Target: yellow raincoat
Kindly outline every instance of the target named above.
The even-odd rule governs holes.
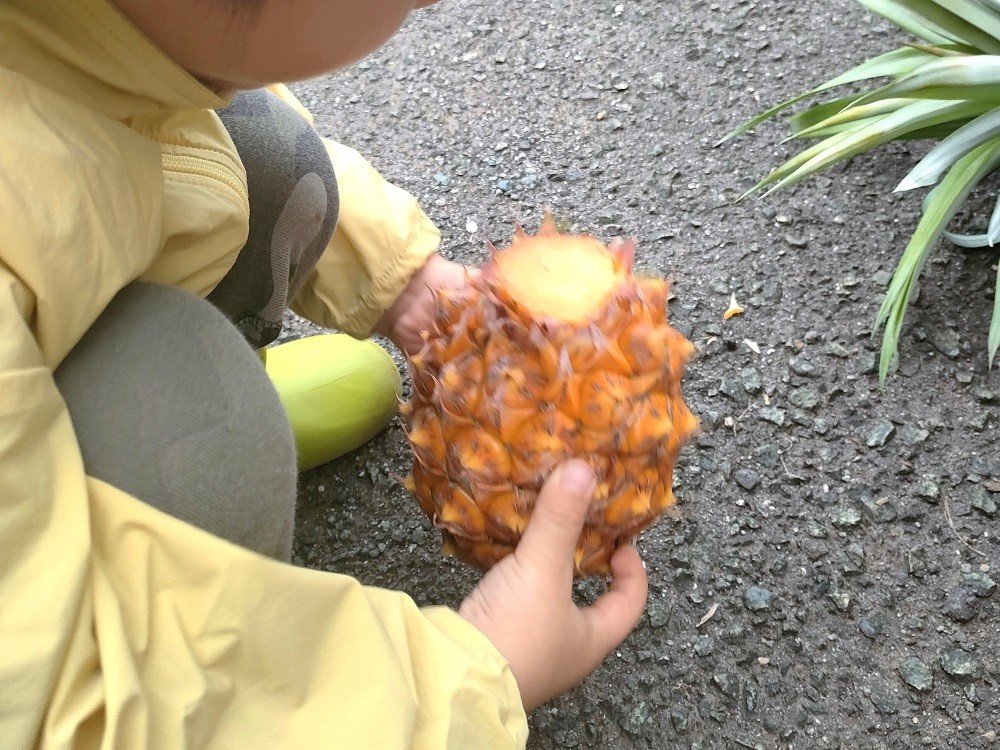
[[[207,293],[222,278],[248,234],[245,174],[228,136],[212,111],[226,103],[176,66],[104,0],[1,0],[0,5],[0,748],[33,748],[268,748],[491,748],[524,746],[527,730],[517,687],[504,660],[485,637],[447,608],[419,608],[401,593],[362,586],[351,578],[279,564],[202,532],[86,475],[68,416],[51,374],[119,289],[137,277]],[[385,182],[357,153],[330,142],[342,200],[340,226],[308,287],[295,301],[297,310],[319,323],[364,336],[438,242],[438,233],[410,196]]]

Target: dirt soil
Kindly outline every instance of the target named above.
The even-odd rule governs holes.
[[[547,206],[578,231],[637,237],[641,270],[675,278],[672,320],[700,350],[685,380],[685,396],[702,421],[702,433],[684,450],[677,474],[680,518],[663,520],[639,539],[652,586],[647,613],[634,633],[585,684],[532,714],[529,748],[1000,748],[1000,678],[998,610],[1000,463],[996,448],[1000,384],[987,367],[986,336],[992,305],[995,252],[967,253],[945,244],[934,253],[905,329],[898,364],[884,390],[878,384],[872,323],[890,274],[918,218],[920,195],[890,193],[928,144],[889,147],[776,196],[734,204],[735,198],[792,152],[778,123],[718,148],[712,145],[745,118],[898,43],[903,34],[849,0],[601,0],[595,1],[447,0],[415,17],[376,55],[342,73],[295,86],[323,132],[359,148],[390,179],[417,195],[444,233],[444,254],[475,265],[487,259],[486,241],[505,244],[517,220],[533,230]],[[439,554],[438,536],[395,478],[406,475],[411,460],[399,422],[367,447],[303,476],[296,559],[299,564],[353,575],[368,584],[406,590],[421,604],[456,605],[478,580],[478,573]],[[723,320],[732,293],[747,312]],[[288,337],[313,330],[293,319]]]

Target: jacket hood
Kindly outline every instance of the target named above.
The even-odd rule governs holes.
[[[216,109],[226,106],[228,98],[216,94],[175,63],[112,5],[106,0],[5,0],[0,5],[0,66],[5,67],[117,120],[121,120],[163,109]]]

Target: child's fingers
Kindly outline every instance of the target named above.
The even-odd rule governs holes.
[[[648,590],[648,581],[646,571],[638,552],[630,544],[619,549],[611,559],[613,579],[610,590],[582,612],[589,622],[591,630],[591,646],[598,652],[593,655],[597,664],[609,652],[625,639],[638,622],[644,611]]]
[[[592,498],[596,481],[592,470],[584,461],[570,460],[560,465],[546,481],[539,496],[528,525],[517,548],[515,555],[521,563],[539,567],[544,570],[571,570],[576,547]]]

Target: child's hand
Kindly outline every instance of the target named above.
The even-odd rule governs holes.
[[[422,331],[430,329],[437,308],[432,292],[441,289],[456,289],[465,286],[467,275],[478,272],[435,254],[430,256],[426,263],[411,279],[408,285],[375,326],[375,332],[387,337],[409,356],[415,355],[423,346]]]
[[[574,552],[595,487],[593,472],[584,462],[573,460],[559,466],[545,483],[529,524],[516,551],[492,568],[461,606],[458,613],[487,635],[507,660],[519,687],[525,710],[529,710],[574,686],[598,667],[608,653],[628,635],[643,613],[647,594],[647,576],[638,552],[631,545],[619,549],[612,559],[613,582],[610,589],[590,607],[579,609],[572,600]]]

